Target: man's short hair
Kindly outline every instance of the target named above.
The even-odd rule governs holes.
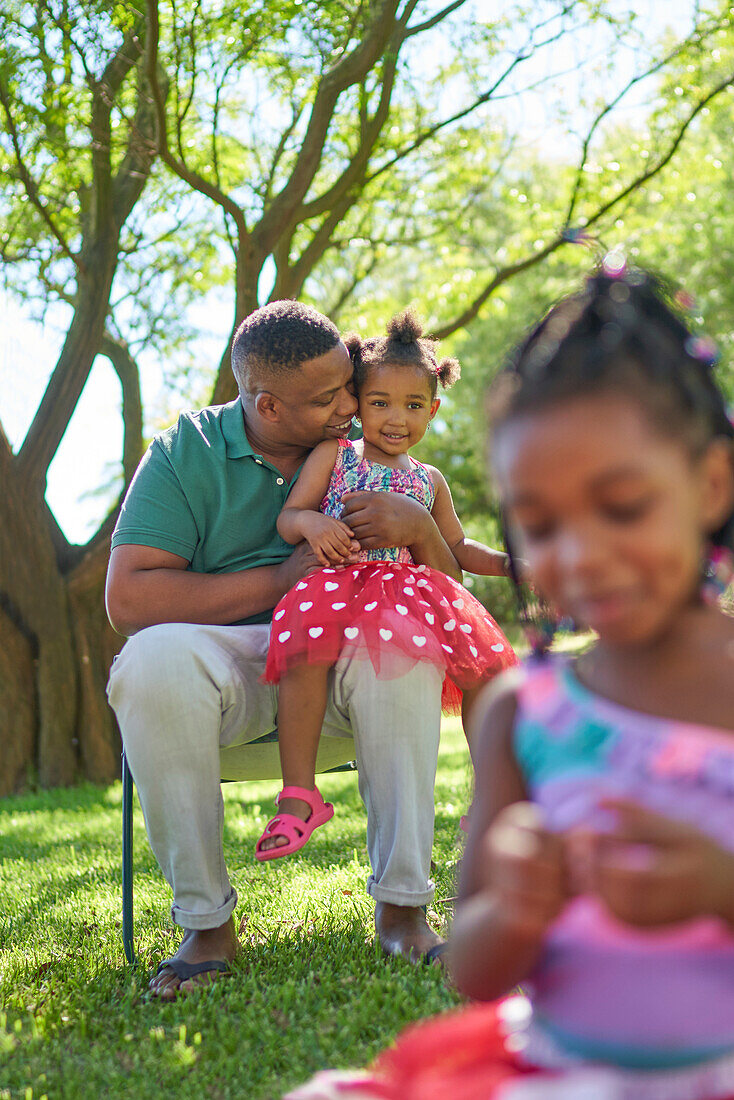
[[[231,355],[232,369],[240,390],[249,391],[267,380],[293,372],[305,361],[317,358],[331,351],[340,341],[339,331],[331,321],[313,308],[293,300],[284,300],[271,303],[253,312],[239,326],[234,337]]]

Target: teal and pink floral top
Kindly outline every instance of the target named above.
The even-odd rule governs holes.
[[[345,493],[352,491],[375,491],[403,493],[412,497],[430,511],[435,498],[435,490],[428,470],[418,461],[410,458],[411,466],[409,470],[396,469],[360,458],[350,440],[338,439],[339,449],[327,491],[319,510],[324,514],[340,518],[344,507],[342,500]],[[360,551],[359,561],[392,561],[412,564],[413,560],[407,547],[393,547]]]
[[[663,928],[633,929],[617,921],[596,898],[583,895],[572,899],[551,929],[530,987],[536,1020],[567,1050],[584,1058],[632,1066],[647,1067],[691,1064],[734,1050],[734,934],[724,921],[714,917],[697,918]],[[734,851],[734,733],[640,713],[594,694],[577,680],[572,663],[559,657],[528,664],[518,691],[518,707],[512,743],[531,799],[542,807],[550,830],[566,834],[585,827],[605,832],[613,825],[599,801],[610,796],[632,799],[648,809],[691,824],[725,848]]]

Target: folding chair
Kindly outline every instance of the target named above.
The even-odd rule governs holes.
[[[281,778],[276,729],[247,744],[223,749],[220,753],[221,782],[275,780]],[[136,963],[134,947],[132,803],[134,782],[123,750],[122,757],[122,933],[125,956],[130,966]],[[316,770],[320,772],[354,770],[354,739],[347,737],[322,737],[319,746]]]

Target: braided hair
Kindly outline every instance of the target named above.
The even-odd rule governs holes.
[[[448,357],[438,361],[433,340],[423,335],[422,325],[412,310],[408,309],[392,318],[388,324],[386,337],[377,337],[362,341],[358,336],[350,335],[344,339],[354,365],[354,383],[358,394],[363,385],[370,369],[385,365],[410,366],[423,372],[428,379],[432,401],[436,397],[438,382],[446,390],[460,378],[460,367],[457,360]]]
[[[716,348],[710,340],[694,335],[677,309],[670,289],[660,280],[644,271],[602,267],[589,278],[583,291],[559,302],[517,347],[490,390],[489,413],[494,432],[498,432],[506,422],[564,400],[602,392],[620,393],[637,400],[657,429],[683,441],[694,456],[702,454],[715,438],[728,439],[734,467],[734,426],[729,418],[724,396],[715,378]],[[734,551],[734,511],[710,538],[716,570]],[[527,620],[529,611],[518,586],[522,616]]]

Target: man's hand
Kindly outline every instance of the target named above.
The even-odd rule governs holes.
[[[550,924],[557,918],[568,899],[562,842],[560,837],[545,830],[539,807],[527,802],[519,802],[508,806],[497,815],[484,839],[486,876],[484,886],[491,891],[501,925],[514,934],[529,939],[541,939]]]
[[[734,925],[734,855],[691,825],[647,810],[631,801],[608,799],[600,805],[617,816],[617,826],[612,834],[595,834],[590,854],[590,888],[619,920],[634,926],[644,927],[665,925],[700,916],[718,916]]]
[[[283,594],[288,591],[304,577],[322,567],[320,562],[315,553],[307,542],[303,541],[297,545],[292,554],[275,568],[278,573],[278,583],[283,589]]]
[[[345,505],[342,516],[363,550],[396,546],[410,546],[427,536],[432,521],[429,513],[419,502],[404,494],[382,491],[359,491],[344,494]]]
[[[355,555],[360,551],[360,544],[355,540],[352,530],[341,520],[316,512],[304,512],[299,519],[299,526],[301,531],[322,566],[347,564],[355,560]]]

